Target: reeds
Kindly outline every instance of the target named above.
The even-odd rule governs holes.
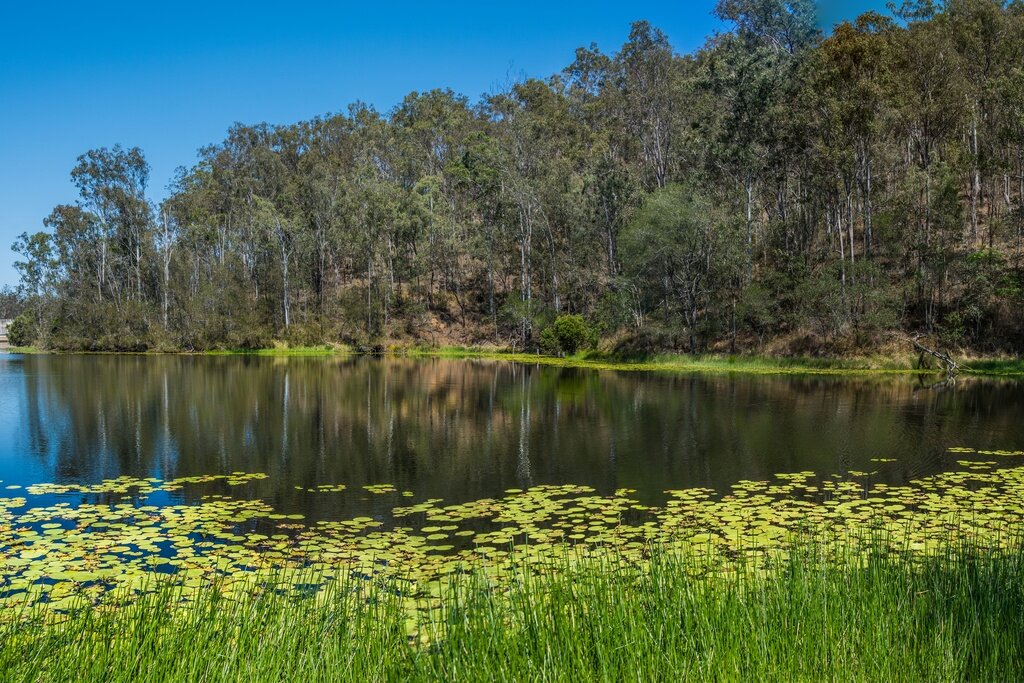
[[[298,598],[271,590],[236,601],[223,596],[213,587],[188,608],[179,608],[173,587],[143,596],[119,608],[90,607],[72,613],[56,624],[30,611],[0,627],[0,679],[26,681],[368,681],[381,680],[426,681],[487,680],[511,681],[852,680],[881,681],[1022,680],[1024,670],[1024,550],[988,551],[961,547],[929,557],[822,558],[810,543],[806,552],[794,552],[776,569],[725,574],[702,573],[700,561],[655,551],[640,572],[621,573],[605,560],[566,563],[564,569],[540,576],[525,572],[512,587],[497,591],[483,580],[464,577],[442,586],[440,606],[413,612],[396,590],[351,578],[333,582],[322,592]]]

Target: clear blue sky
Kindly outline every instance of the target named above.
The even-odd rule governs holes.
[[[90,148],[119,144],[142,147],[152,167],[150,195],[159,201],[176,167],[193,163],[197,148],[219,140],[234,121],[285,123],[343,109],[358,98],[386,112],[410,91],[446,86],[474,98],[520,76],[550,76],[572,61],[575,48],[593,42],[612,53],[625,41],[631,21],[645,18],[665,30],[678,52],[694,50],[719,26],[710,13],[715,0],[609,2],[604,0],[497,3],[454,0],[443,2],[221,2],[213,0],[94,2],[18,2],[5,5],[0,23],[0,284],[17,284],[10,245],[19,233],[42,229],[41,221],[56,204],[72,202],[77,197],[68,177],[77,156]],[[821,18],[828,25],[883,2],[821,2]]]

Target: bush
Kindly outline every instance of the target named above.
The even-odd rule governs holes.
[[[255,326],[250,328],[242,328],[229,331],[226,335],[223,343],[226,350],[239,351],[252,351],[271,348],[273,344],[270,336],[264,328]]]
[[[284,339],[290,347],[314,347],[324,344],[327,340],[323,328],[319,325],[315,323],[301,323],[292,325],[284,331]]]
[[[558,316],[551,325],[543,330],[540,336],[540,344],[544,352],[571,355],[584,348],[592,346],[595,342],[595,333],[582,315],[575,314]]]
[[[11,346],[22,347],[30,346],[35,340],[36,334],[35,325],[30,316],[26,313],[22,313],[11,322],[8,327],[8,340]]]
[[[562,352],[556,336],[553,325],[544,328],[539,335],[538,343],[541,352],[550,355],[558,355]]]

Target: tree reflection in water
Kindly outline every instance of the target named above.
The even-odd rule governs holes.
[[[964,380],[942,391],[916,391],[913,379],[649,374],[538,367],[490,361],[386,359],[147,356],[11,356],[0,361],[0,478],[8,483],[35,480],[90,483],[123,475],[164,478],[234,472],[266,472],[271,477],[230,494],[260,496],[279,510],[304,513],[315,519],[386,513],[397,501],[360,490],[365,484],[390,483],[420,499],[430,497],[459,502],[495,496],[507,489],[546,483],[586,483],[606,493],[621,487],[637,489],[642,501],[658,502],[664,489],[706,485],[723,491],[741,479],[763,479],[775,473],[813,470],[823,473],[879,469],[879,479],[900,482],[956,464],[948,447],[1017,448],[1024,446],[1024,385]],[[313,494],[299,489],[338,483],[349,485],[345,494]],[[880,467],[871,458],[897,458],[897,462]]]

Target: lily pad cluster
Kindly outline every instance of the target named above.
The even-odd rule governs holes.
[[[956,540],[1001,547],[1015,542],[1024,517],[1024,468],[998,467],[996,461],[965,460],[963,469],[921,478],[901,486],[873,482],[873,473],[853,472],[825,479],[812,472],[780,474],[767,481],[739,481],[725,495],[705,487],[668,491],[666,505],[651,506],[640,503],[629,488],[605,496],[584,485],[550,485],[508,490],[500,497],[450,504],[436,498],[390,510],[397,524],[386,528],[382,516],[307,523],[302,515],[282,514],[264,502],[210,494],[191,504],[155,505],[146,500],[151,494],[218,480],[234,486],[267,477],[263,474],[240,473],[169,480],[119,478],[91,486],[36,484],[0,501],[0,607],[40,607],[57,616],[84,604],[113,605],[160,586],[175,585],[183,605],[211,586],[231,597],[267,589],[269,576],[275,589],[308,594],[341,577],[379,584],[406,597],[414,608],[434,606],[441,582],[481,577],[499,590],[517,580],[523,570],[541,573],[561,570],[577,559],[601,557],[615,570],[642,572],[652,552],[683,552],[705,558],[705,572],[732,572],[741,566],[765,569],[810,538],[828,552],[931,553]],[[123,495],[115,502],[83,502],[33,506],[33,497],[63,493]],[[361,487],[372,494],[399,493],[391,484]],[[345,485],[329,484],[311,490],[345,496]],[[0,612],[12,618],[21,611],[3,608]]]
[[[294,486],[295,490],[305,491],[311,493],[338,493],[346,490],[347,486],[344,484],[325,484],[312,487]]]
[[[953,453],[988,455],[1003,456],[1024,456],[1024,451],[1020,450],[980,450],[967,447],[954,447],[947,450]]]
[[[179,491],[189,484],[202,484],[221,481],[230,486],[237,486],[258,480],[267,479],[269,475],[262,473],[234,472],[228,475],[212,475],[188,476],[165,481],[157,478],[142,479],[128,476],[105,480],[95,485],[41,483],[28,486],[25,490],[32,495],[59,494],[77,493],[93,495],[97,494],[146,495],[159,491]]]

